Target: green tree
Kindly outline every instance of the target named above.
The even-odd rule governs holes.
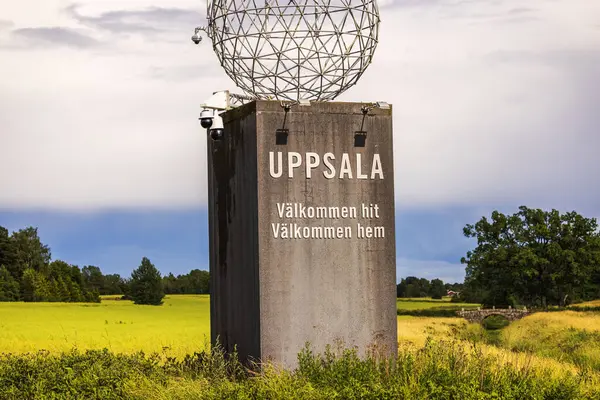
[[[34,293],[33,297],[35,302],[39,302],[54,301],[58,298],[53,292],[52,284],[43,273],[35,272],[34,287]]]
[[[192,294],[209,294],[209,282],[210,280],[208,271],[199,270],[194,268],[189,274],[189,281],[192,287]]]
[[[178,280],[172,273],[167,274],[169,275],[163,277],[163,287],[166,294],[175,294],[179,293],[179,289]]]
[[[21,297],[23,301],[27,302],[31,302],[35,301],[34,293],[36,286],[36,271],[32,268],[27,268],[23,273],[21,284]]]
[[[32,268],[37,272],[41,272],[45,273],[51,258],[50,248],[42,243],[38,233],[38,229],[33,227],[28,227],[13,233],[11,237],[12,249],[16,258],[15,262],[11,265],[7,265],[13,276],[17,278],[21,277],[26,268]]]
[[[100,292],[104,285],[104,277],[99,267],[93,266],[86,266],[82,269],[83,281],[84,279],[85,288],[90,291],[96,291]]]
[[[3,264],[0,268],[0,301],[18,301],[20,297],[20,288],[19,284],[10,273],[6,267]]]
[[[440,299],[447,294],[443,281],[439,279],[433,279],[431,282],[430,289],[431,297],[434,299]]]
[[[11,238],[7,229],[1,226],[0,227],[0,265],[4,265],[11,274],[15,279],[21,278],[13,272],[17,269],[13,266],[17,264],[17,259],[16,250]]]
[[[71,296],[71,294],[68,286],[63,277],[59,277],[57,281],[57,291],[56,295],[58,299],[58,301],[64,302],[68,302],[72,301]]]
[[[583,299],[600,299],[600,264],[593,269],[591,275],[590,283],[589,281],[582,289],[583,295]]]
[[[122,278],[120,285],[121,291],[123,295],[122,298],[124,299],[131,300],[131,295],[130,297],[131,291],[131,278]]]
[[[66,284],[68,289],[69,297],[71,302],[82,302],[85,300],[80,286],[72,281],[73,280],[68,280]]]
[[[135,304],[159,305],[163,304],[163,299],[165,295],[163,288],[163,284],[160,272],[156,268],[150,261],[148,258],[144,257],[142,260],[141,265],[132,273],[130,287],[131,285],[131,291],[130,295]]]
[[[73,265],[72,267],[71,265],[70,277],[72,282],[80,287],[80,290],[83,290],[85,286],[85,283],[83,275],[79,267],[75,265]]]
[[[84,302],[100,303],[101,299],[98,291],[94,289],[95,290],[87,291],[84,294]]]
[[[418,298],[430,296],[429,289],[430,291],[430,283],[427,279],[423,278],[418,278],[413,276],[409,276],[401,281],[400,285],[397,289],[397,294],[401,294],[403,295],[398,297]]]
[[[57,280],[61,278],[64,280],[71,279],[71,272],[72,268],[69,264],[61,260],[54,260],[49,264],[48,269],[48,276],[50,279]]]
[[[122,288],[122,284],[123,280],[119,274],[110,274],[103,276],[103,283],[102,290],[99,292],[103,295],[116,295],[123,294]]]
[[[397,297],[400,298],[404,298],[409,297],[408,294],[408,287],[407,280],[406,278],[402,278],[400,282],[400,283],[397,284]]]
[[[39,301],[42,301],[57,302],[61,301],[60,290],[59,286],[58,281],[54,280],[50,280],[48,283],[49,289],[49,294],[48,298],[46,298]]]
[[[600,264],[600,239],[597,222],[594,218],[586,218],[575,212],[560,213],[556,210],[547,211],[521,206],[514,215],[505,215],[497,211],[493,212],[490,220],[483,216],[476,224],[464,226],[464,236],[477,239],[477,247],[462,258],[461,262],[466,265],[465,291],[469,293],[483,292],[483,305],[504,306],[522,304],[545,307],[550,304],[565,305],[567,299],[582,295],[581,288],[591,281],[593,273]]]

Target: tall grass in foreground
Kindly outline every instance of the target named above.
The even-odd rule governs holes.
[[[233,358],[229,360],[217,346],[208,352],[195,353],[181,360],[140,353],[120,356],[107,351],[70,352],[57,355],[42,353],[0,356],[0,399],[7,399],[218,399],[453,399],[516,399],[523,400],[600,399],[600,384],[596,377],[563,372],[558,375],[554,371],[528,366],[519,367],[499,362],[495,357],[482,353],[477,346],[467,347],[458,342],[428,340],[424,347],[402,346],[396,359],[384,359],[374,356],[360,358],[354,350],[339,348],[329,348],[322,354],[316,354],[307,347],[299,354],[299,367],[293,371],[280,370],[269,364],[260,365],[260,373],[247,370]]]

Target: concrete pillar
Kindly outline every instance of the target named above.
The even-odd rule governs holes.
[[[359,103],[324,102],[292,107],[287,114],[277,101],[255,101],[222,114],[226,134],[221,141],[208,140],[209,224],[211,284],[211,334],[213,341],[218,337],[228,351],[236,345],[242,359],[270,360],[289,368],[295,368],[298,354],[307,341],[319,353],[340,339],[347,346],[356,346],[363,355],[369,346],[377,346],[389,354],[397,353],[394,178],[391,110],[373,109],[364,119]]]

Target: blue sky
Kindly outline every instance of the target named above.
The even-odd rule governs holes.
[[[0,224],[12,230],[30,225],[39,227],[41,238],[52,248],[53,256],[77,265],[94,264],[107,273],[129,274],[145,255],[165,274],[207,268],[206,161],[206,137],[198,122],[199,106],[214,90],[236,90],[221,68],[207,41],[196,47],[190,40],[194,27],[204,22],[204,3],[193,0],[82,0],[76,4],[57,0],[26,0],[0,3]],[[465,274],[459,260],[473,243],[462,236],[462,227],[497,209],[512,213],[520,205],[578,211],[588,217],[600,217],[600,183],[598,179],[600,139],[600,2],[587,0],[556,1],[536,0],[472,1],[450,0],[381,0],[380,41],[372,63],[357,85],[336,99],[340,101],[386,101],[394,105],[394,139],[398,277],[413,275],[459,282]]]
[[[148,257],[163,274],[170,272],[176,274],[189,272],[193,268],[208,269],[207,222],[207,214],[203,209],[194,211],[159,211],[137,212],[131,211],[76,214],[60,212],[8,212],[0,213],[0,220],[7,229],[13,230],[30,225],[38,227],[40,236],[45,243],[51,247],[53,259],[62,259],[82,267],[86,265],[95,265],[101,268],[104,273],[118,273],[126,277],[139,265],[142,257]]]

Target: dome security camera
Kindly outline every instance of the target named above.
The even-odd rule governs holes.
[[[211,110],[205,109],[204,111],[203,109],[200,115],[200,122],[202,127],[206,129],[208,129],[212,127],[214,117],[213,113]]]
[[[212,139],[216,141],[222,139],[224,135],[224,127],[222,118],[218,115],[218,114],[214,116],[213,125],[211,129],[209,129],[209,133]]]
[[[211,139],[217,141],[222,139],[224,135],[224,130],[222,129],[211,129],[210,132]]]
[[[191,38],[191,39],[195,44],[199,44],[202,40],[202,36],[201,36],[197,33],[195,33]]]

